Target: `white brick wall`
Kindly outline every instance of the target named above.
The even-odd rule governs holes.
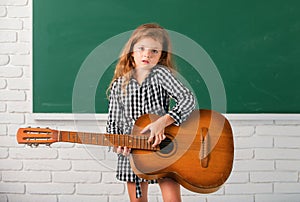
[[[116,166],[115,155],[108,152],[106,148],[63,143],[54,145],[50,148],[45,147],[29,148],[17,144],[15,135],[18,128],[25,125],[48,126],[60,129],[75,129],[74,122],[69,120],[35,120],[31,114],[32,108],[31,104],[32,84],[31,40],[32,26],[32,0],[0,0],[0,202],[25,202],[30,201],[59,202],[128,201],[126,186],[114,179],[114,170]],[[262,118],[258,114],[255,119],[248,120],[241,116],[230,119],[233,127],[235,140],[235,158],[233,171],[228,181],[220,190],[213,194],[195,194],[182,188],[183,201],[192,202],[196,201],[205,202],[238,202],[242,201],[249,202],[267,202],[271,201],[280,202],[300,202],[300,119],[290,118]],[[150,201],[162,201],[158,185],[151,185],[149,191]],[[99,130],[104,130],[105,121],[98,121]],[[86,121],[77,121],[77,125],[86,125]],[[95,130],[94,126],[89,125],[86,130]]]

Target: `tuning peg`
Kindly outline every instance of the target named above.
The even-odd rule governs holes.
[[[32,143],[27,143],[28,146],[32,147]]]
[[[51,148],[51,144],[49,143],[47,143],[46,146],[49,146],[47,147]]]
[[[38,143],[34,143],[34,145],[36,148],[40,145]]]

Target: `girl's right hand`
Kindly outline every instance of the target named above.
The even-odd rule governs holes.
[[[118,154],[122,154],[124,156],[129,156],[131,151],[131,148],[125,147],[127,146],[124,147],[118,146],[116,150],[117,155]]]

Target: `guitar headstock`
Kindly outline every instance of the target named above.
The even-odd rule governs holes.
[[[19,128],[19,129],[17,133],[17,140],[19,144],[26,144],[30,146],[34,145],[37,146],[40,144],[45,144],[49,146],[51,144],[55,142],[58,142],[58,131],[47,128],[32,128],[28,127],[30,128]]]

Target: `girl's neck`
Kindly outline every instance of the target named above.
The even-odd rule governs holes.
[[[147,77],[151,71],[152,68],[136,68],[135,71],[135,78],[139,84],[142,84],[143,82]]]

